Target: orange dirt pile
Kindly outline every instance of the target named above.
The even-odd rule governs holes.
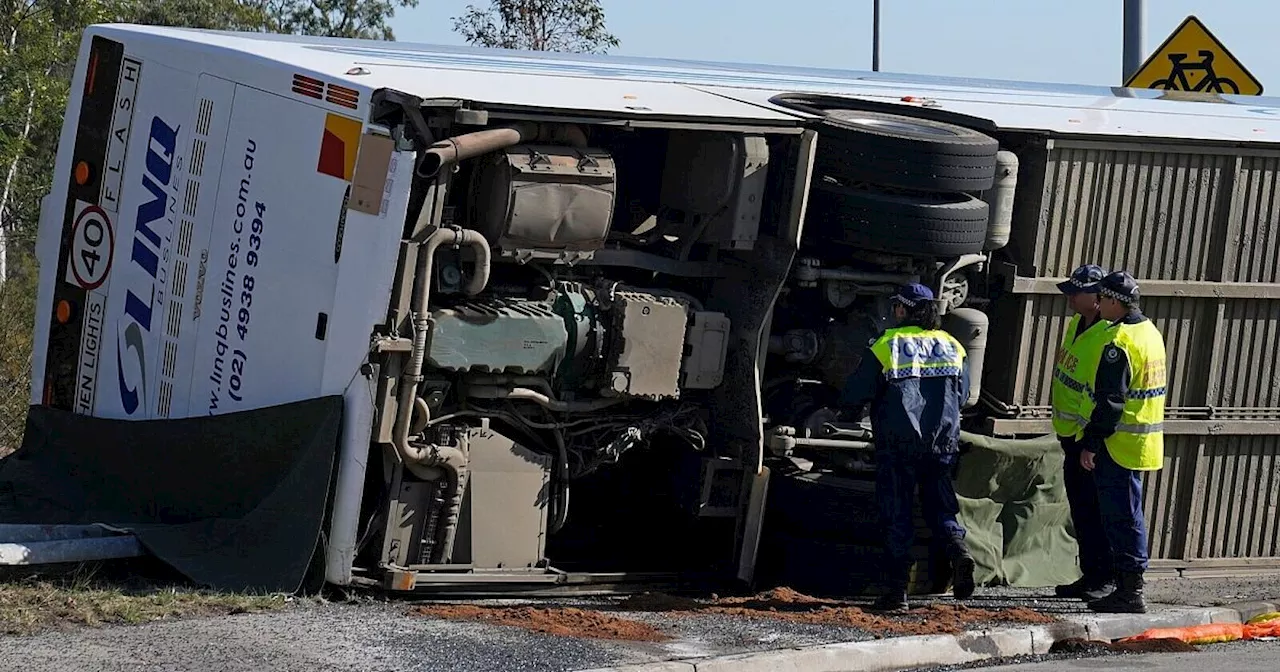
[[[961,605],[930,604],[901,614],[879,615],[841,601],[812,597],[787,588],[779,588],[748,597],[713,597],[704,600],[654,593],[636,595],[623,600],[614,608],[634,612],[658,612],[678,616],[702,614],[774,619],[803,624],[849,627],[881,636],[892,635],[956,634],[979,624],[1006,623],[1052,623],[1054,618],[1026,608],[991,610],[972,608]],[[523,628],[545,634],[569,637],[652,642],[664,641],[671,638],[651,625],[598,611],[575,608],[487,607],[472,605],[425,605],[413,608],[411,615],[457,620],[469,620]]]
[[[652,626],[638,621],[621,618],[599,612],[572,608],[557,608],[549,609],[525,607],[493,608],[470,605],[432,605],[415,607],[410,613],[417,616],[433,617],[454,620],[471,620],[494,624],[519,627],[544,634],[568,637],[631,641],[655,642],[668,640],[668,636]]]
[[[707,602],[658,594],[639,595],[625,600],[619,605],[621,609],[635,611],[658,611],[680,614],[697,613],[775,619],[798,623],[849,627],[877,634],[904,635],[955,634],[977,624],[1004,622],[1031,623],[1052,623],[1055,618],[1024,608],[989,610],[972,608],[961,605],[930,605],[895,615],[879,615],[839,601],[811,597],[787,588],[779,588],[752,597],[714,598]]]

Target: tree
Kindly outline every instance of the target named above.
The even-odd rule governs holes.
[[[263,0],[129,0],[121,3],[118,13],[121,19],[140,24],[180,27],[191,27],[220,30],[263,31],[271,25],[267,3]]]
[[[47,190],[48,174],[51,170],[69,81],[78,47],[80,31],[87,24],[112,18],[117,4],[109,0],[0,0],[0,166],[0,282],[8,275],[10,243],[33,243],[38,216],[40,199]]]
[[[258,0],[256,4],[264,8],[275,32],[294,33],[334,37],[394,40],[394,35],[388,21],[394,16],[396,9],[417,7],[419,0]]]
[[[606,29],[603,8],[598,0],[491,0],[489,7],[484,9],[469,4],[463,17],[454,17],[454,30],[462,35],[468,43],[479,46],[542,51],[604,53],[620,44],[619,40]]]

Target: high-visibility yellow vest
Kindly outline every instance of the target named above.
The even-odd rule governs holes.
[[[1113,435],[1105,439],[1105,444],[1112,459],[1120,466],[1135,471],[1154,471],[1163,467],[1163,422],[1167,389],[1165,345],[1161,334],[1149,319],[1137,324],[1116,324],[1108,328],[1112,343],[1128,356],[1130,375],[1122,416]],[[1096,404],[1091,394],[1081,409],[1089,417]]]
[[[1076,331],[1081,318],[1078,314],[1072,316],[1063,337],[1056,359],[1051,386],[1051,401],[1053,413],[1053,428],[1058,436],[1081,438],[1084,426],[1088,423],[1089,414],[1083,409],[1092,407],[1092,387],[1103,348],[1110,342],[1113,335],[1109,330],[1111,323],[1100,318],[1077,338]]]
[[[950,376],[960,377],[966,353],[962,345],[947,332],[939,330],[924,330],[918,326],[887,329],[873,344],[871,350],[878,360],[887,379],[894,380],[916,377],[921,378]]]

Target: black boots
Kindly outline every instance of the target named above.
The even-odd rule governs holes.
[[[897,561],[889,564],[885,569],[884,580],[887,591],[873,603],[872,608],[877,611],[890,612],[904,611],[908,609],[907,596],[907,588],[910,581],[910,575],[911,563],[904,561]]]
[[[1055,589],[1055,596],[1063,598],[1081,599],[1087,602],[1097,600],[1110,594],[1115,588],[1114,583],[1108,578],[1098,578],[1085,576],[1070,584],[1058,585]]]
[[[953,572],[952,582],[953,586],[953,596],[957,599],[967,599],[973,595],[975,588],[975,580],[974,575],[976,567],[976,563],[964,544],[960,542],[954,547],[951,560]]]
[[[1143,596],[1144,580],[1142,573],[1126,572],[1120,574],[1117,589],[1109,595],[1089,602],[1088,606],[1092,611],[1102,613],[1146,613],[1146,608]]]
[[[883,612],[897,612],[906,611],[908,608],[906,589],[895,586],[891,586],[885,594],[876,599],[872,606],[873,610]]]
[[[946,549],[952,565],[952,593],[956,599],[967,599],[974,594],[976,585],[975,580],[976,562],[962,540],[952,540]],[[904,566],[892,569],[886,579],[887,591],[875,601],[872,607],[875,611],[891,612],[904,611],[909,608],[907,600],[907,587],[909,579],[910,563]]]

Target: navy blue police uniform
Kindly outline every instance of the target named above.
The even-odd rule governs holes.
[[[890,329],[870,344],[854,374],[847,380],[840,406],[857,414],[870,401],[875,450],[877,497],[881,522],[886,531],[886,577],[889,590],[875,605],[884,610],[904,609],[914,540],[913,505],[918,485],[923,513],[936,539],[940,540],[953,564],[955,597],[968,598],[974,590],[974,562],[965,545],[966,529],[956,520],[959,509],[953,479],[959,451],[960,410],[969,392],[968,362],[962,346],[946,332],[912,324],[910,314],[926,302],[935,300],[932,291],[917,283],[900,288],[892,300],[906,309],[908,317],[902,326]]]
[[[1108,333],[1109,323],[1097,313],[1090,318],[1078,314],[1072,316],[1059,348],[1055,363],[1052,385],[1053,425],[1064,454],[1063,473],[1065,489],[1078,548],[1078,558],[1081,576],[1076,582],[1056,586],[1055,593],[1058,597],[1092,600],[1109,594],[1115,585],[1109,544],[1104,528],[1093,474],[1082,467],[1080,460],[1084,427],[1089,420],[1080,413],[1086,405],[1086,396],[1091,395],[1094,378],[1103,349],[1110,337]],[[1100,282],[1108,273],[1099,266],[1088,263],[1076,269],[1067,280],[1058,285],[1059,292],[1069,297],[1085,294],[1097,296]]]

